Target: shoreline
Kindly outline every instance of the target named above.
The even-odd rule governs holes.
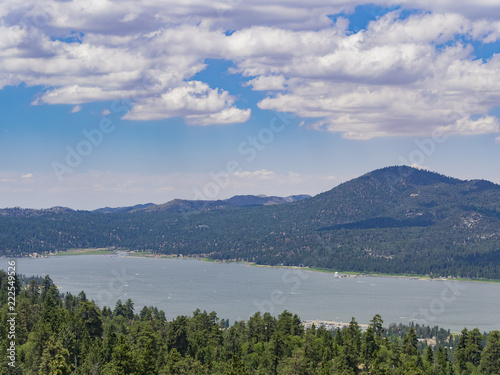
[[[98,255],[115,254],[118,252],[114,249],[106,248],[89,248],[87,249],[70,249],[66,251],[63,251],[51,253],[47,254],[48,257],[53,256],[63,256],[86,255]]]
[[[434,278],[425,275],[403,274],[368,273],[357,272],[353,271],[347,271],[328,269],[318,267],[300,266],[293,266],[275,265],[277,266],[259,264],[252,262],[237,260],[219,260],[206,257],[180,256],[173,254],[156,254],[148,252],[131,251],[122,251],[126,253],[126,257],[158,258],[179,259],[184,259],[197,260],[212,263],[237,263],[246,265],[250,267],[276,268],[304,270],[314,272],[331,273],[333,274],[338,273],[341,278],[344,275],[349,277],[353,276],[358,277],[385,277],[411,279],[416,280],[439,281],[452,281],[475,282],[494,284],[500,284],[500,280],[483,279],[485,280],[477,279],[451,278],[440,277],[438,278]]]
[[[182,259],[197,260],[212,263],[236,263],[243,264],[250,267],[277,268],[301,270],[315,272],[330,273],[334,274],[338,272],[339,278],[346,277],[385,277],[433,281],[452,281],[475,282],[493,284],[500,284],[500,280],[483,279],[446,278],[445,277],[433,278],[427,275],[403,274],[368,273],[328,269],[324,268],[304,266],[266,265],[240,260],[219,260],[206,257],[192,256],[179,256],[176,254],[159,254],[149,251],[121,250],[106,248],[90,248],[86,249],[70,249],[66,251],[62,251],[46,254],[40,254],[34,253],[34,256],[26,256],[21,258],[32,258],[58,256],[93,255],[119,255],[132,258],[147,258]]]

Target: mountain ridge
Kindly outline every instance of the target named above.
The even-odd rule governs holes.
[[[42,209],[22,208],[18,207],[4,208],[0,208],[0,215],[16,214],[20,216],[23,211],[28,214],[41,213],[79,211],[103,213],[109,214],[131,212],[129,213],[142,212],[167,211],[170,212],[183,212],[226,207],[254,206],[280,204],[289,203],[305,199],[311,198],[311,195],[301,194],[283,197],[262,195],[237,195],[227,199],[221,200],[198,200],[174,199],[162,204],[147,203],[130,206],[114,207],[104,207],[92,210],[77,210],[67,207],[58,206]]]
[[[118,212],[111,215],[98,212],[78,211],[46,212],[34,217],[0,217],[0,228],[12,230],[12,236],[0,236],[0,254],[39,252],[89,247],[106,247],[145,250],[166,254],[178,254],[224,260],[240,260],[270,265],[302,265],[348,271],[415,274],[481,278],[500,278],[500,185],[484,180],[460,180],[433,172],[401,166],[378,169],[343,183],[330,190],[310,198],[284,204],[225,206],[215,200],[214,206],[204,209],[148,210],[151,206],[135,212]]]

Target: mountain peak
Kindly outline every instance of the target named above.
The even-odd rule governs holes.
[[[446,184],[456,184],[464,181],[446,176],[435,172],[424,169],[401,165],[399,166],[391,166],[372,171],[358,178],[361,179],[375,179],[381,182],[388,183],[394,187],[399,186],[407,187],[411,185],[423,186],[439,184],[441,183]]]
[[[153,250],[158,253],[200,256],[223,260],[235,259],[267,264],[302,265],[352,271],[392,273],[415,273],[442,276],[500,278],[500,210],[500,186],[484,180],[463,181],[432,172],[405,166],[394,166],[373,171],[309,199],[305,196],[280,197],[236,196],[226,200],[210,201],[177,200],[163,205],[151,205],[145,208],[120,210],[125,213],[108,220],[99,213],[71,212],[48,213],[44,211],[15,209],[0,210],[1,224],[9,236],[0,236],[0,254],[24,254],[31,251],[44,252],[79,247],[108,247]],[[197,211],[195,217],[181,214]]]

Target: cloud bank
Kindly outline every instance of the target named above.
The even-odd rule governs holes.
[[[101,101],[127,100],[132,104],[124,119],[139,121],[161,120],[180,116],[189,125],[202,126],[243,123],[251,119],[251,109],[238,102],[238,93],[224,87],[212,87],[194,77],[205,69],[207,59],[223,59],[233,62],[229,73],[242,75],[244,85],[265,95],[257,104],[260,109],[292,113],[304,119],[309,129],[341,133],[344,138],[363,140],[378,137],[418,135],[425,136],[437,131],[449,135],[497,134],[500,130],[499,119],[491,114],[500,99],[500,81],[494,78],[500,67],[500,59],[497,54],[486,60],[475,58],[472,42],[486,44],[496,42],[500,37],[500,6],[486,0],[474,2],[398,1],[376,1],[381,7],[400,6],[398,10],[373,15],[374,20],[356,33],[349,29],[349,15],[368,1],[313,0],[306,3],[296,0],[257,1],[227,0],[209,2],[197,0],[179,1],[116,1],[108,0],[23,2],[4,0],[0,12],[0,88],[21,84],[44,87],[33,101],[33,105],[71,104],[75,112],[82,104]]]

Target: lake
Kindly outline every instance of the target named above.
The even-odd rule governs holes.
[[[302,320],[331,320],[348,322],[354,316],[359,323],[367,323],[377,313],[381,315],[386,325],[392,322],[403,323],[414,322],[433,326],[437,325],[458,333],[465,327],[472,328],[478,327],[482,331],[500,329],[500,284],[454,281],[426,280],[371,276],[336,278],[334,274],[295,269],[256,267],[238,263],[215,263],[189,259],[148,258],[128,257],[121,255],[74,255],[32,259],[28,258],[16,258],[18,273],[29,275],[49,275],[62,292],[78,293],[82,290],[100,306],[114,306],[118,299],[125,300],[130,298],[134,301],[136,313],[145,305],[153,305],[165,311],[168,319],[172,319],[179,315],[189,315],[197,309],[217,312],[219,318],[227,318],[231,321],[246,319],[257,311],[268,311],[277,316],[283,309],[298,314]],[[4,258],[0,260],[1,269],[6,270],[8,260]]]

